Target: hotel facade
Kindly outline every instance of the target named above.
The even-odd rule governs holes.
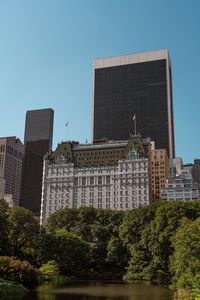
[[[53,152],[45,157],[44,162],[40,223],[44,224],[47,219],[51,214],[60,209],[65,208],[93,207],[101,209],[127,210],[141,206],[146,206],[150,204],[149,181],[149,164],[148,155],[150,144],[150,139],[142,140],[138,137],[132,137],[126,141],[107,141],[94,144],[81,144],[74,142],[64,142],[58,145],[57,149]]]

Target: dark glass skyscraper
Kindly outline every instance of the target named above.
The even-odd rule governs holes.
[[[120,140],[128,139],[130,135],[134,133],[134,124],[133,117],[136,116],[137,132],[144,137],[150,137],[155,142],[156,148],[166,149],[170,158],[175,157],[174,133],[173,110],[172,81],[171,66],[172,65],[167,48],[161,50],[151,51],[129,55],[94,60],[93,113],[93,140],[99,139],[105,137],[109,139]]]
[[[53,131],[53,127],[54,111],[49,108],[47,109],[41,109],[37,110],[27,111],[26,117],[25,130],[24,142],[25,148],[25,152],[23,166],[22,179],[21,194],[21,198],[20,205],[32,211],[39,216],[40,212],[41,201],[42,185],[43,159],[46,153],[51,150],[52,144]]]

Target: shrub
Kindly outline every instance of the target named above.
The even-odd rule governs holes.
[[[179,289],[175,292],[174,296],[174,300],[193,300],[193,298],[191,294],[191,291],[190,291],[186,289]]]
[[[20,297],[20,298],[25,295],[28,291],[22,284],[17,284],[13,282],[7,281],[0,279],[0,298],[7,297]]]
[[[57,263],[53,260],[48,262],[47,263],[42,265],[39,269],[38,271],[39,273],[40,280],[45,281],[51,280],[58,277],[60,273],[59,272],[59,268]]]
[[[4,278],[5,279],[15,281],[19,283],[22,283],[25,287],[32,288],[36,285],[37,281],[37,270],[27,261],[21,261],[18,259],[14,257],[1,256],[0,259],[0,277]]]

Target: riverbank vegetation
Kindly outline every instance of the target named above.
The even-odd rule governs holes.
[[[11,299],[13,299],[13,297],[21,298],[22,297],[27,293],[28,293],[28,289],[27,289],[21,284],[10,281],[5,281],[7,280],[0,279],[0,298],[9,297]]]
[[[172,285],[176,288],[182,288],[191,289],[194,294],[198,294],[200,285],[200,201],[180,202],[166,202],[146,207],[141,207],[126,212],[120,211],[104,210],[84,207],[77,209],[62,209],[51,215],[47,221],[44,227],[40,228],[37,218],[29,211],[23,208],[16,207],[9,209],[2,200],[0,206],[0,255],[8,257],[0,258],[0,277],[21,282],[22,275],[16,277],[19,271],[18,264],[26,265],[26,274],[28,268],[33,270],[32,274],[37,274],[33,285],[37,283],[38,278],[50,278],[60,274],[71,278],[92,279],[112,279],[145,280],[166,285]],[[12,267],[15,272],[15,276],[9,272],[9,259],[16,262]],[[24,281],[24,285],[30,288],[28,283]],[[8,263],[5,269],[5,261]]]

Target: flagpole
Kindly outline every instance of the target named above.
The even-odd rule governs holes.
[[[134,134],[136,137],[136,115],[133,116],[134,126]]]
[[[136,135],[136,114],[135,116],[134,122],[135,132],[135,137]]]
[[[67,129],[67,142],[68,140],[68,126],[69,122],[66,122],[65,126]]]

